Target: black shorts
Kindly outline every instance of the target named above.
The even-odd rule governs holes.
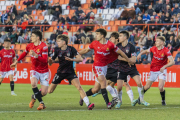
[[[138,73],[137,69],[134,69],[134,70],[127,72],[121,72],[119,73],[118,71],[118,75],[119,74],[117,79],[120,80],[124,80],[124,82],[127,82],[127,77],[129,74],[131,78],[132,78],[137,75],[139,75],[139,71]]]
[[[78,78],[76,74],[74,73],[56,73],[54,77],[52,82],[50,83],[57,84],[61,83],[62,80],[67,79],[70,83],[73,79]]]
[[[107,70],[106,79],[111,81],[115,83],[117,83],[117,70],[112,68],[108,68]]]

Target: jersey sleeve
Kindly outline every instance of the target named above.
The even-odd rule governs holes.
[[[94,49],[94,40],[89,46],[88,48],[90,49]]]
[[[48,54],[48,47],[46,46],[44,46],[42,50],[42,55],[46,54],[47,56]]]
[[[17,60],[18,61],[22,60],[29,52],[29,43],[26,47],[25,51],[21,54]]]
[[[56,59],[58,55],[57,50],[55,47],[54,50],[52,51],[54,51],[52,56],[51,59],[54,60]]]
[[[115,51],[116,53],[119,49],[116,45],[111,42],[110,41],[110,46],[109,46],[111,50]]]
[[[165,54],[167,57],[171,57],[172,56],[170,50],[167,49],[165,52]]]
[[[48,48],[45,44],[42,49],[42,57],[40,56],[37,57],[38,60],[43,63],[47,63],[48,61]]]
[[[136,56],[135,47],[134,45],[131,45],[130,51],[131,55],[131,57],[134,56]]]
[[[71,52],[73,53],[73,57],[74,57],[79,54],[75,48],[73,47],[72,46]]]
[[[13,59],[16,59],[16,55],[14,49],[13,52]]]

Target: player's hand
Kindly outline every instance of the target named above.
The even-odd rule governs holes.
[[[141,55],[140,54],[137,56],[137,60],[140,61],[141,61]]]
[[[18,61],[15,62],[10,65],[10,68],[13,68],[17,65]]]
[[[165,69],[165,67],[162,67],[160,70],[161,73],[163,73]]]
[[[73,61],[73,59],[65,56],[65,60],[72,61]]]
[[[53,63],[53,60],[51,59],[50,60],[49,58],[48,63],[50,67]]]
[[[134,62],[130,59],[129,58],[128,63],[131,68],[131,65],[134,65]]]
[[[36,57],[37,59],[38,55],[39,54],[37,54],[32,50],[30,50],[29,54]]]
[[[17,71],[15,69],[14,74],[15,76],[17,72]]]
[[[118,60],[122,60],[122,58],[119,54],[118,59]]]

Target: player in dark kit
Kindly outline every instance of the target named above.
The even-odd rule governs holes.
[[[67,45],[69,40],[68,36],[64,35],[59,35],[56,41],[58,45],[58,48],[55,48],[54,53],[51,59],[49,59],[49,65],[52,65],[54,59],[55,60],[58,56],[59,61],[59,65],[60,64],[52,82],[48,90],[48,93],[52,93],[55,89],[59,83],[61,83],[62,80],[66,79],[72,83],[78,90],[79,91],[81,96],[86,104],[88,108],[88,110],[92,110],[94,108],[94,104],[93,103],[91,104],[90,105],[89,100],[86,94],[81,86],[78,78],[75,73],[73,66],[73,61],[77,62],[81,62],[82,61],[82,57],[79,54],[75,48]]]
[[[127,82],[127,76],[130,75],[130,77],[134,79],[137,84],[138,88],[138,91],[141,103],[142,104],[146,106],[149,106],[149,103],[145,102],[143,98],[143,94],[141,92],[143,88],[140,77],[139,73],[136,68],[136,65],[133,65],[129,66],[128,62],[123,58],[119,56],[118,58],[120,61],[119,68],[119,72],[120,72],[118,76],[117,84],[117,88],[118,94],[121,95],[120,93],[122,89],[123,85],[123,82]],[[128,42],[129,36],[129,32],[125,31],[121,31],[119,35],[119,42],[121,42],[117,45],[128,57],[129,58],[135,63],[136,61],[136,59],[135,46]],[[135,105],[137,101],[135,100],[134,99],[131,103],[132,106],[136,106]],[[119,96],[120,99],[121,96]],[[118,103],[117,106],[119,105]]]

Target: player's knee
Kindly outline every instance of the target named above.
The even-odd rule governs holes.
[[[32,83],[32,85],[31,83],[32,88],[36,88],[37,86],[37,85]]]
[[[79,90],[77,91],[81,91],[82,89],[82,87],[80,86],[75,87]]]
[[[162,86],[158,86],[159,90],[162,91],[163,91],[164,87]]]
[[[42,96],[45,96],[47,93],[48,92],[41,92]]]
[[[48,89],[48,91],[49,95],[51,92],[52,94],[54,90],[52,90]]]

